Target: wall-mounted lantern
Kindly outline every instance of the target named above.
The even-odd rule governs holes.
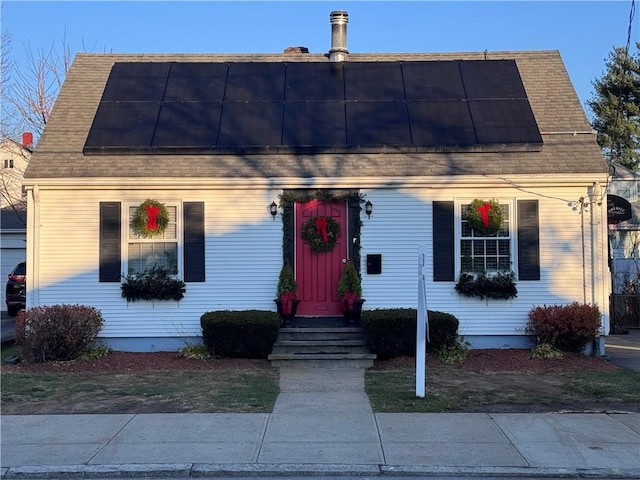
[[[373,211],[373,205],[371,201],[367,201],[365,205],[365,213],[369,219]]]
[[[275,220],[275,218],[278,212],[278,205],[277,205],[274,200],[268,207],[269,213],[271,214],[272,218],[272,220]]]

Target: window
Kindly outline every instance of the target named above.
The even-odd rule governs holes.
[[[460,205],[460,212],[461,225],[460,234],[460,271],[467,272],[491,272],[512,270],[512,232],[511,209],[509,204],[501,204],[504,214],[503,226],[497,234],[490,236],[480,236],[475,233],[468,221],[464,219],[464,213],[468,205]]]
[[[13,169],[14,167],[14,160],[12,159],[5,159],[4,162],[4,168],[7,169]]]
[[[144,238],[136,234],[134,231],[132,222],[134,217],[137,206],[129,206],[128,211],[128,266],[127,273],[132,274],[141,273],[156,266],[165,268],[170,275],[178,275],[178,231],[179,227],[178,223],[177,206],[173,205],[166,205],[169,215],[169,223],[163,234],[150,238]]]

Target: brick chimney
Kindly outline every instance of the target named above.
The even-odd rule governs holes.
[[[348,60],[347,39],[347,33],[348,13],[345,11],[333,11],[330,13],[331,35],[331,48],[329,52],[329,59],[333,62],[340,62]]]
[[[31,149],[33,146],[33,133],[29,132],[23,132],[22,137],[22,145],[24,148]]]
[[[309,49],[306,47],[299,46],[295,47],[296,46],[290,46],[292,47],[288,47],[282,52],[286,55],[307,54],[309,53]]]

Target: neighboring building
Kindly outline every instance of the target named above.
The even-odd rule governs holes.
[[[23,175],[32,153],[32,134],[24,133],[22,144],[8,139],[3,141],[0,145],[0,151],[2,163],[0,207],[0,267],[1,309],[6,312],[5,295],[5,283],[9,272],[20,262],[25,261],[26,257],[26,197],[23,193],[22,186]]]
[[[640,180],[640,174],[630,170],[621,165],[611,163],[612,175],[607,189],[608,197],[609,237],[610,267],[612,278],[612,324],[621,329],[628,327],[640,328],[640,196],[639,192]]]
[[[523,347],[531,344],[523,332],[532,306],[578,302],[597,303],[603,314],[603,333],[607,335],[610,280],[607,262],[607,214],[604,199],[608,169],[558,51],[397,54],[349,54],[342,40],[346,38],[346,14],[332,12],[333,43],[329,55],[305,53],[305,49],[287,49],[285,54],[235,55],[151,55],[77,54],[24,178],[28,197],[28,307],[64,303],[86,304],[101,310],[106,322],[100,337],[116,348],[131,350],[172,350],[201,335],[199,317],[208,310],[276,309],[273,301],[283,258],[293,262],[302,300],[298,315],[325,316],[340,314],[336,280],[349,257],[360,269],[367,309],[417,306],[418,246],[427,245],[426,286],[428,309],[450,312],[460,319],[460,333],[475,347]],[[121,295],[122,276],[155,264],[162,264],[187,283],[182,301],[126,301]],[[518,298],[499,300],[463,297],[454,290],[461,271],[512,269],[517,279]],[[504,216],[498,235],[479,237],[461,213],[474,199],[497,200]],[[169,216],[161,237],[140,236],[132,227],[141,204],[149,198],[158,201]],[[329,253],[314,253],[300,237],[316,216],[342,231]],[[369,200],[374,208],[369,218],[360,207]],[[279,206],[278,222],[268,211],[272,202]]]

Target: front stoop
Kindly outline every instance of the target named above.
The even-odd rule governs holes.
[[[376,355],[371,353],[361,328],[357,327],[335,327],[331,328],[281,328],[279,335],[268,358],[274,367],[293,367],[304,366],[312,368],[369,368],[373,366]]]

